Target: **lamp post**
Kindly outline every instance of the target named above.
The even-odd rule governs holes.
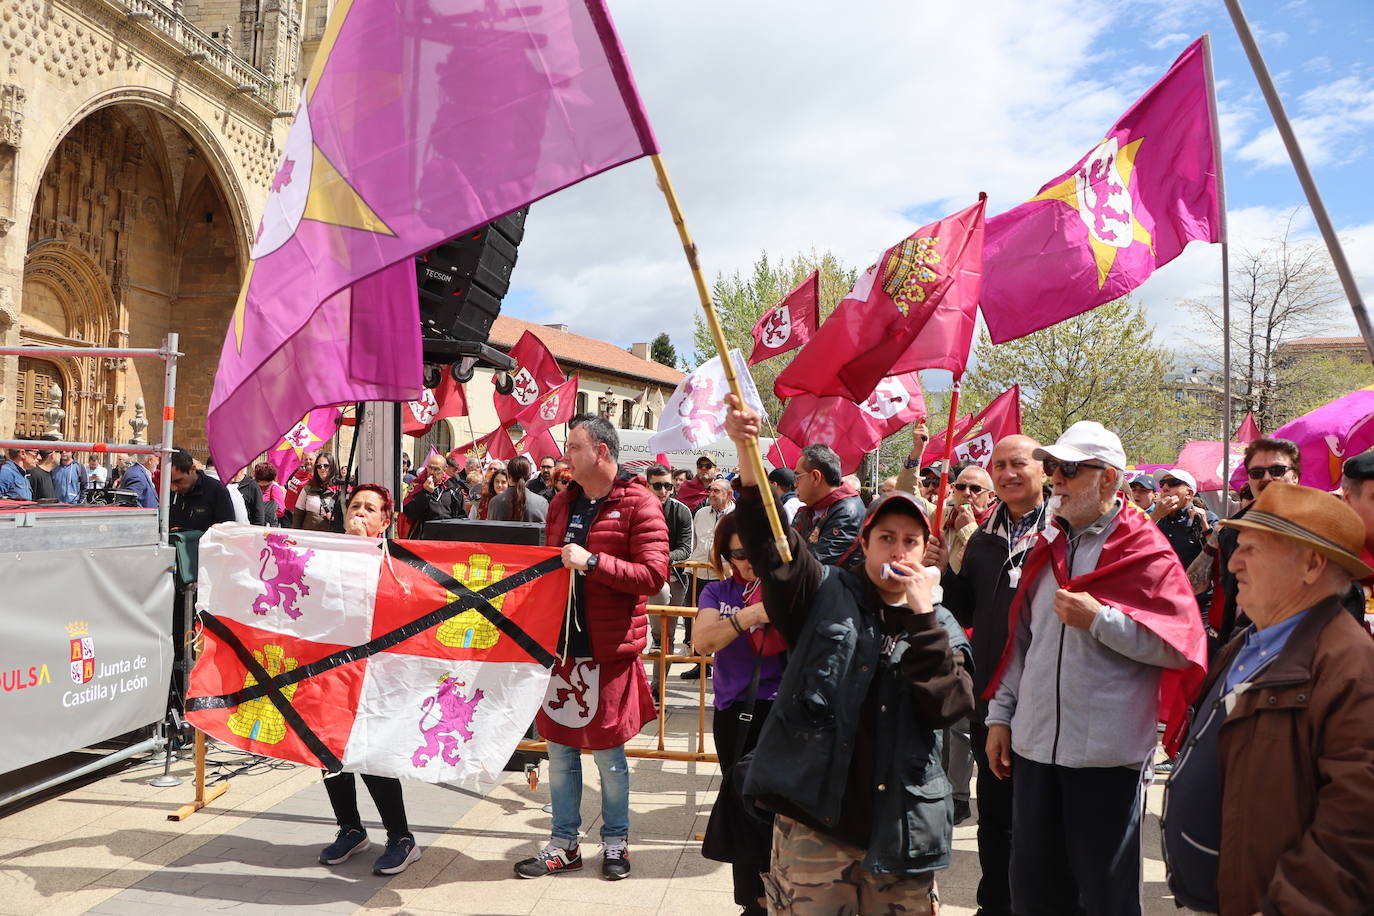
[[[615,404],[614,390],[608,386],[603,396],[598,398],[598,405],[600,415],[609,422],[613,422],[613,415]]]

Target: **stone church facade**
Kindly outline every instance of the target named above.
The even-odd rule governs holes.
[[[329,0],[5,0],[0,5],[0,340],[6,346],[157,347],[169,330],[181,334],[175,439],[204,456],[205,416],[221,345],[248,259],[249,244],[314,48],[323,32]],[[142,401],[154,441],[162,413],[163,365],[160,360],[0,357],[0,437],[37,435],[47,427],[45,412],[54,398],[65,412],[64,438],[82,441],[129,441],[137,402]]]

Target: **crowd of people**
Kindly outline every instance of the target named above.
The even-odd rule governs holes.
[[[1257,438],[1244,451],[1247,484],[1228,519],[1208,509],[1186,469],[1132,474],[1120,438],[1096,422],[1078,421],[1048,445],[1017,434],[997,441],[986,464],[927,461],[922,421],[900,472],[867,492],[826,445],[807,445],[795,465],[758,478],[742,458],[728,475],[704,454],[691,472],[656,463],[639,475],[621,467],[617,432],[606,419],[582,414],[570,421],[565,455],[486,464],[432,454],[414,475],[407,466],[400,509],[379,485],[345,487],[333,455],[320,451],[285,483],[265,461],[226,482],[180,449],[169,460],[173,528],[200,529],[232,520],[377,537],[402,518],[415,538],[433,521],[461,518],[541,524],[575,579],[559,664],[596,686],[595,713],[576,728],[540,712],[535,724],[550,748],[551,837],[537,853],[514,863],[518,877],[536,878],[581,868],[582,752],[589,751],[600,775],[601,875],[614,881],[631,875],[628,741],[656,716],[664,688],[639,659],[651,639],[647,603],[697,607],[680,650],[706,660],[678,676],[710,678],[715,746],[724,773],[702,854],[731,863],[736,901],[744,913],[935,913],[938,872],[950,865],[953,825],[976,814],[979,914],[1140,914],[1146,789],[1167,778],[1161,848],[1175,900],[1199,913],[1360,913],[1374,900],[1374,844],[1366,825],[1374,792],[1374,452],[1347,460],[1339,495],[1300,486],[1301,451],[1287,439]],[[155,456],[103,466],[96,456],[17,449],[0,468],[0,498],[80,501],[83,490],[119,488],[154,506],[160,470]],[[375,870],[394,875],[419,857],[397,781],[363,775],[389,837]],[[351,775],[327,780],[339,833],[319,860],[336,865],[368,846]],[[731,400],[725,429],[743,456],[759,433],[759,415]],[[782,555],[763,508],[766,486],[783,514],[790,557]],[[678,632],[654,630],[654,644],[675,655]]]

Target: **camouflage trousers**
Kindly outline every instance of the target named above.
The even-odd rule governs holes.
[[[933,873],[901,876],[871,874],[860,869],[865,851],[837,841],[785,816],[777,815],[775,820],[772,844],[771,870],[763,876],[769,912],[775,916],[894,916],[901,914],[932,916],[939,910]]]

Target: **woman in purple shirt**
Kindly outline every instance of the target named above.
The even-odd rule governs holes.
[[[692,634],[694,649],[701,654],[714,654],[713,692],[714,698],[713,736],[722,771],[721,794],[711,818],[726,817],[720,806],[734,803],[734,795],[727,790],[731,783],[731,769],[739,757],[753,749],[782,679],[785,644],[769,623],[758,593],[758,580],[744,554],[733,514],[726,514],[715,526],[711,559],[721,579],[708,583],[699,596],[699,607]],[[768,870],[771,850],[770,830],[766,827],[732,837],[732,863],[735,901],[746,914],[765,914],[764,894],[760,874]],[[751,719],[740,719],[748,713],[748,691],[757,664],[759,668],[759,682]],[[744,812],[732,812],[727,818],[731,823],[749,822]]]

